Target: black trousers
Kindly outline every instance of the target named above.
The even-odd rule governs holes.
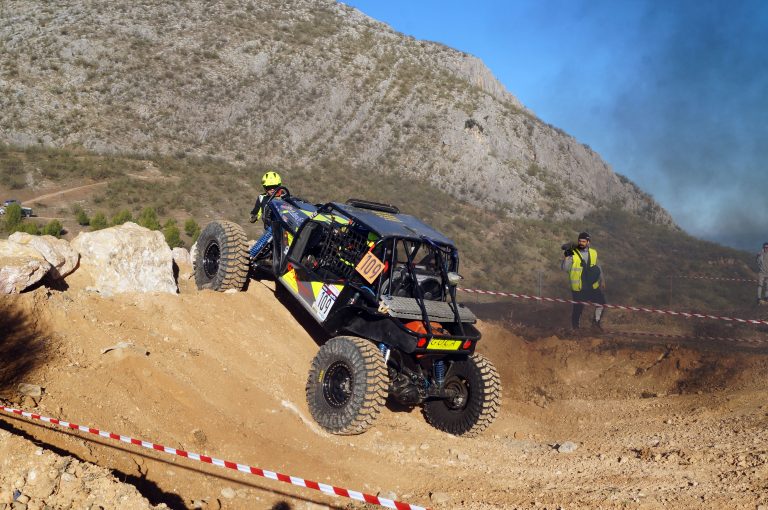
[[[606,302],[604,295],[601,289],[595,289],[589,288],[578,291],[572,291],[573,299],[575,301],[585,301],[600,304],[605,304]],[[581,304],[574,304],[572,311],[572,328],[579,328],[580,319],[585,305]]]

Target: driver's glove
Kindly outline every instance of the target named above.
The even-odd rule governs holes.
[[[250,223],[254,223],[258,220],[257,215],[253,214],[251,214],[249,219]]]

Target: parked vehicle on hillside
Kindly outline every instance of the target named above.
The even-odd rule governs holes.
[[[474,350],[481,337],[471,310],[456,301],[459,258],[454,242],[427,225],[389,205],[359,200],[314,205],[290,196],[284,187],[282,196],[271,196],[264,209],[273,233],[272,242],[260,248],[256,244],[249,250],[243,228],[229,221],[215,221],[206,226],[198,239],[195,272],[197,287],[216,290],[243,289],[248,278],[268,270],[280,285],[332,336],[320,348],[311,365],[305,391],[312,417],[327,431],[338,434],[360,434],[372,425],[388,395],[405,406],[421,406],[426,421],[438,429],[457,435],[473,436],[487,428],[497,415],[501,399],[501,379],[492,363]]]
[[[20,208],[22,217],[32,217],[34,214],[32,208],[22,206],[18,200],[14,199],[4,200],[2,208],[0,206],[0,215],[4,215],[8,207],[14,205],[18,205]]]

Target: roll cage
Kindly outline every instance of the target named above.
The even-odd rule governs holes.
[[[295,271],[299,280],[339,284],[357,291],[355,298],[348,301],[372,315],[393,317],[398,329],[412,337],[464,339],[478,339],[476,329],[465,323],[476,321],[471,313],[457,303],[455,284],[458,280],[459,255],[450,239],[410,216],[402,214],[393,206],[351,199],[345,204],[333,202],[314,206],[290,195],[270,200],[267,205],[270,209],[273,232],[273,269],[277,278],[289,271]],[[409,319],[422,322],[427,333],[416,333],[403,324]],[[452,323],[451,331],[433,331],[432,321]]]

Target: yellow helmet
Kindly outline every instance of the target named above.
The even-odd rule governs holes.
[[[269,171],[263,175],[262,180],[262,184],[264,188],[269,188],[276,187],[281,185],[281,178],[278,173],[273,171]]]

